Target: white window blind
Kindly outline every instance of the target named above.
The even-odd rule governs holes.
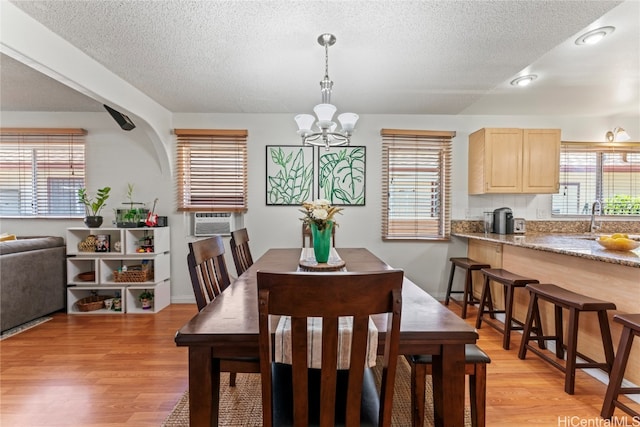
[[[387,240],[396,239],[418,240],[422,239],[439,240],[447,240],[450,236],[450,185],[451,163],[451,141],[456,132],[441,131],[382,129],[381,134],[383,138],[383,175],[382,238]]]
[[[84,217],[84,207],[77,202],[77,190],[85,186],[85,130],[80,129],[0,128],[0,216],[9,217]]]
[[[597,200],[601,202],[603,214],[620,216],[629,215],[640,215],[640,143],[598,143],[562,142],[561,147],[560,170],[560,192],[552,197],[552,211],[554,215],[565,215],[570,216],[591,214],[591,206]]]
[[[239,130],[175,129],[175,133],[177,137],[177,157],[176,164],[178,211],[238,212],[247,211],[247,130]]]

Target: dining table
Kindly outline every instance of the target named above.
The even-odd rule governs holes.
[[[178,330],[175,336],[175,345],[188,347],[189,409],[190,426],[218,426],[220,386],[220,358],[259,357],[259,331],[258,318],[257,271],[292,272],[299,270],[301,258],[301,248],[274,248],[266,251],[259,259],[216,298]],[[464,427],[465,385],[465,345],[475,343],[478,338],[477,331],[405,276],[403,283],[399,351],[401,355],[430,354],[433,359],[433,371],[434,421],[436,426]],[[365,272],[387,270],[393,268],[365,248],[336,248],[336,252],[344,263],[344,269],[353,272]],[[386,326],[386,314],[371,316],[379,332],[380,355]],[[319,274],[340,274],[335,272],[320,272]],[[273,319],[276,325],[279,319]]]

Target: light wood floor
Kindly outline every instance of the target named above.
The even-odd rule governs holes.
[[[0,342],[0,426],[7,427],[49,426],[160,426],[188,386],[187,373],[187,349],[175,347],[173,339],[176,330],[196,313],[195,305],[172,305],[154,315],[77,315],[55,314],[50,322]],[[482,325],[479,344],[493,359],[488,368],[488,393],[487,426],[518,426],[527,425],[550,426],[605,426],[599,415],[606,386],[581,371],[577,376],[575,395],[566,395],[563,390],[563,376],[559,371],[530,354],[524,362],[516,357],[520,335],[514,334],[510,351],[502,350],[501,335],[492,328]],[[467,321],[472,325],[475,312],[472,308]],[[450,305],[452,310],[459,312],[457,305]],[[624,413],[616,411],[617,417],[622,418]]]

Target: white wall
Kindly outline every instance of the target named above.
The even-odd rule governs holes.
[[[561,128],[563,140],[603,141],[605,132],[615,126],[623,126],[633,137],[640,134],[639,118],[580,118],[505,116],[361,115],[352,144],[367,146],[366,183],[366,206],[345,208],[339,222],[336,238],[338,247],[365,247],[393,266],[403,268],[410,279],[436,297],[444,296],[449,267],[447,258],[466,254],[466,242],[454,237],[451,242],[383,242],[380,237],[381,199],[381,128],[427,129],[456,131],[453,153],[452,214],[453,219],[480,218],[482,212],[502,206],[513,207],[515,216],[535,220],[539,210],[550,213],[550,196],[512,195],[488,196],[467,196],[467,146],[468,134],[482,127]],[[109,184],[113,189],[104,216],[108,225],[114,218],[111,209],[118,207],[126,200],[127,183],[134,183],[136,199],[151,204],[154,198],[159,197],[157,210],[160,215],[167,215],[172,229],[172,302],[194,301],[186,265],[187,243],[191,241],[189,216],[175,212],[174,179],[162,165],[166,159],[158,159],[152,142],[144,131],[137,128],[130,132],[123,132],[106,113],[24,113],[2,112],[2,127],[81,127],[90,131],[87,140],[87,187],[91,191]],[[299,247],[301,243],[299,213],[296,206],[265,206],[265,145],[299,145],[293,116],[286,114],[240,114],[232,115],[210,114],[174,114],[172,128],[204,128],[249,129],[249,209],[244,218],[244,225],[248,227],[254,259],[271,247]],[[67,227],[83,225],[81,220],[51,220],[5,219],[0,222],[0,231],[26,235],[64,235]],[[233,273],[233,261],[229,255],[227,262]],[[174,156],[172,148],[168,156]]]

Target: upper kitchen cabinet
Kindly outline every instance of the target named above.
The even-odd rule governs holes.
[[[469,135],[469,194],[526,193],[536,194],[549,193],[557,193],[559,187],[560,129],[524,129],[502,128],[483,128]]]

